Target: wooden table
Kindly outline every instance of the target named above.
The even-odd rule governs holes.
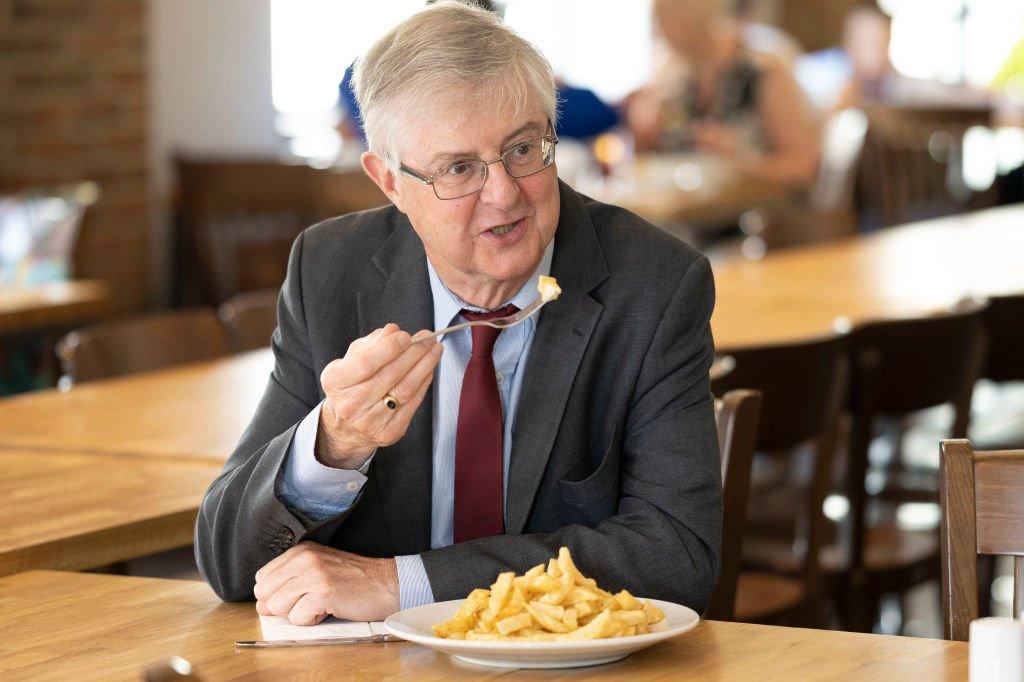
[[[105,565],[190,545],[197,511],[205,490],[222,468],[218,463],[198,460],[178,461],[109,455],[0,449],[0,572],[0,576],[33,568],[82,569]]]
[[[28,289],[0,290],[0,336],[57,327],[67,327],[91,319],[95,319],[110,310],[111,302],[109,287],[101,281],[85,280],[51,283]]]
[[[838,680],[966,680],[968,652],[966,643],[706,621],[693,631],[607,666],[561,671],[513,671],[472,666],[410,643],[254,651],[234,649],[234,639],[259,639],[259,621],[252,604],[223,604],[204,583],[117,576],[38,571],[0,578],[0,618],[5,636],[0,639],[0,678],[70,677],[74,679],[137,679],[144,668],[178,655],[188,660],[202,679],[319,679],[404,678],[430,680],[497,678],[595,679]]]
[[[1010,206],[887,229],[873,235],[774,253],[759,261],[734,261],[715,267],[717,301],[712,323],[717,347],[726,348],[802,339],[829,333],[837,316],[853,322],[928,314],[946,308],[966,296],[983,296],[1024,292],[1024,206]]]
[[[741,175],[711,158],[692,154],[648,154],[637,157],[628,177],[620,183],[608,183],[595,194],[595,198],[627,208],[647,220],[683,238],[693,237],[693,233],[734,225],[743,213],[753,208],[774,205],[793,198],[793,190],[782,184]]]
[[[84,384],[65,392],[50,390],[29,393],[0,401],[0,447],[34,448],[65,451],[133,454],[146,456],[208,458],[222,463],[230,454],[255,411],[273,365],[273,356],[268,348],[204,363]]]

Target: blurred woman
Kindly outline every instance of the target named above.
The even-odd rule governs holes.
[[[634,95],[628,103],[627,119],[636,139],[637,149],[658,150],[696,149],[722,156],[745,174],[788,183],[798,187],[809,187],[817,174],[819,155],[819,131],[816,119],[788,68],[776,57],[754,51],[744,44],[740,25],[720,10],[721,0],[653,0],[654,22],[670,53],[652,84]]]

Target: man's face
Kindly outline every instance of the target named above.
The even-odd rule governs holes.
[[[430,261],[449,286],[489,287],[499,283],[521,283],[534,271],[556,230],[560,205],[555,164],[532,175],[516,179],[510,176],[501,162],[489,165],[487,179],[482,191],[457,199],[439,200],[430,186],[404,174],[395,178],[394,202],[408,216],[413,227],[423,242]],[[519,142],[551,134],[547,117],[538,107],[528,105],[518,117],[498,107],[484,105],[478,109],[464,105],[460,107],[437,107],[406,125],[406,146],[401,157],[403,163],[420,174],[428,175],[455,162],[480,159],[491,161]],[[467,95],[461,102],[480,101]]]

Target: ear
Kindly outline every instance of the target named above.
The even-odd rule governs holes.
[[[364,171],[398,209],[404,213],[404,209],[399,184],[399,180],[393,172],[389,169],[385,160],[374,152],[366,151],[361,156],[361,164]]]

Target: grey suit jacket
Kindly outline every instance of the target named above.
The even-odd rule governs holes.
[[[701,611],[715,586],[719,567],[721,488],[718,448],[708,376],[713,350],[709,321],[715,299],[708,260],[627,211],[591,200],[561,183],[561,209],[551,270],[564,291],[560,299],[542,309],[524,376],[508,476],[505,534],[431,550],[432,400],[426,399],[401,441],[377,452],[360,495],[346,514],[314,523],[278,500],[273,489],[296,426],[323,397],[318,378],[327,363],[344,354],[350,342],[391,321],[409,332],[432,326],[433,315],[424,248],[405,216],[392,206],[328,220],[304,231],[295,241],[279,302],[278,323],[272,342],[276,363],[251,424],[203,500],[196,527],[196,555],[202,573],[223,600],[252,600],[255,571],[296,542],[311,540],[368,556],[420,554],[436,599],[463,598],[472,588],[490,585],[500,571],[529,569],[568,545],[582,571],[607,589],[681,602]]]

